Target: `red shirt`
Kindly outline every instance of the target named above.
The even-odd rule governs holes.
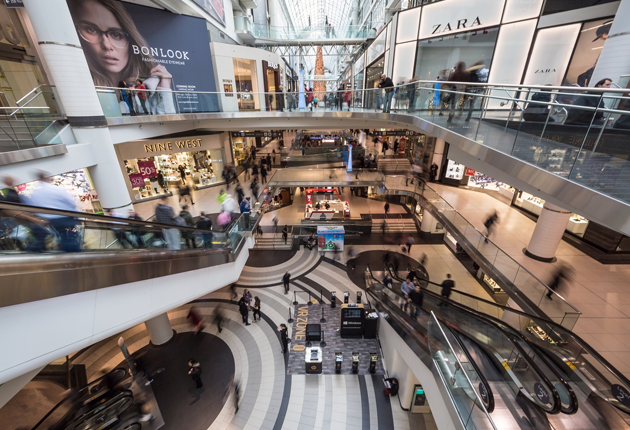
[[[138,98],[141,99],[146,99],[147,97],[146,92],[144,91],[139,91],[138,94]],[[136,89],[142,90],[146,90],[146,87],[142,84],[136,86]]]

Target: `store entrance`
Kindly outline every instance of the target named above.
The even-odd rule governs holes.
[[[370,67],[367,68],[366,77],[366,90],[377,88],[380,81],[380,78],[384,71],[384,57]],[[379,109],[382,102],[379,91],[366,91],[366,95],[363,108],[370,108]]]

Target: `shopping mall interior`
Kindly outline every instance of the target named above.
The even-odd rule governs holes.
[[[630,428],[630,37],[630,0],[4,0],[0,8],[0,430],[442,430],[495,429],[614,430]]]

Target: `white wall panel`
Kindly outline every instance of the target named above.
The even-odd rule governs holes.
[[[412,41],[416,41],[418,32],[420,19],[420,13],[422,8],[418,7],[399,13],[396,40],[396,44]]]
[[[392,80],[397,85],[401,80],[407,81],[412,78],[416,51],[417,42],[414,41],[396,45],[396,48],[393,67]]]
[[[543,4],[543,0],[507,0],[503,17],[502,22],[507,23],[534,18],[538,18]]]
[[[564,26],[544,29],[538,31],[534,47],[523,83],[531,85],[545,85],[547,84],[560,86],[563,78],[582,24],[573,24]]]

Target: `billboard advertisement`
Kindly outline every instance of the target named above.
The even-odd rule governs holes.
[[[590,21],[583,24],[564,80],[562,86],[570,86],[576,84],[582,87],[594,86],[595,82],[590,83],[590,79],[597,63],[602,49],[610,31],[613,22],[612,18],[600,20]]]
[[[224,26],[226,25],[225,20],[225,11],[223,5],[223,0],[193,0],[193,1]]]
[[[72,17],[95,85],[110,87],[136,87],[141,82],[147,90],[146,100],[139,100],[137,96],[134,105],[138,113],[158,114],[218,111],[218,100],[216,94],[194,94],[190,92],[216,92],[216,88],[205,19],[173,14],[167,11],[111,0],[67,0]],[[186,92],[174,95],[158,90],[172,90]]]

